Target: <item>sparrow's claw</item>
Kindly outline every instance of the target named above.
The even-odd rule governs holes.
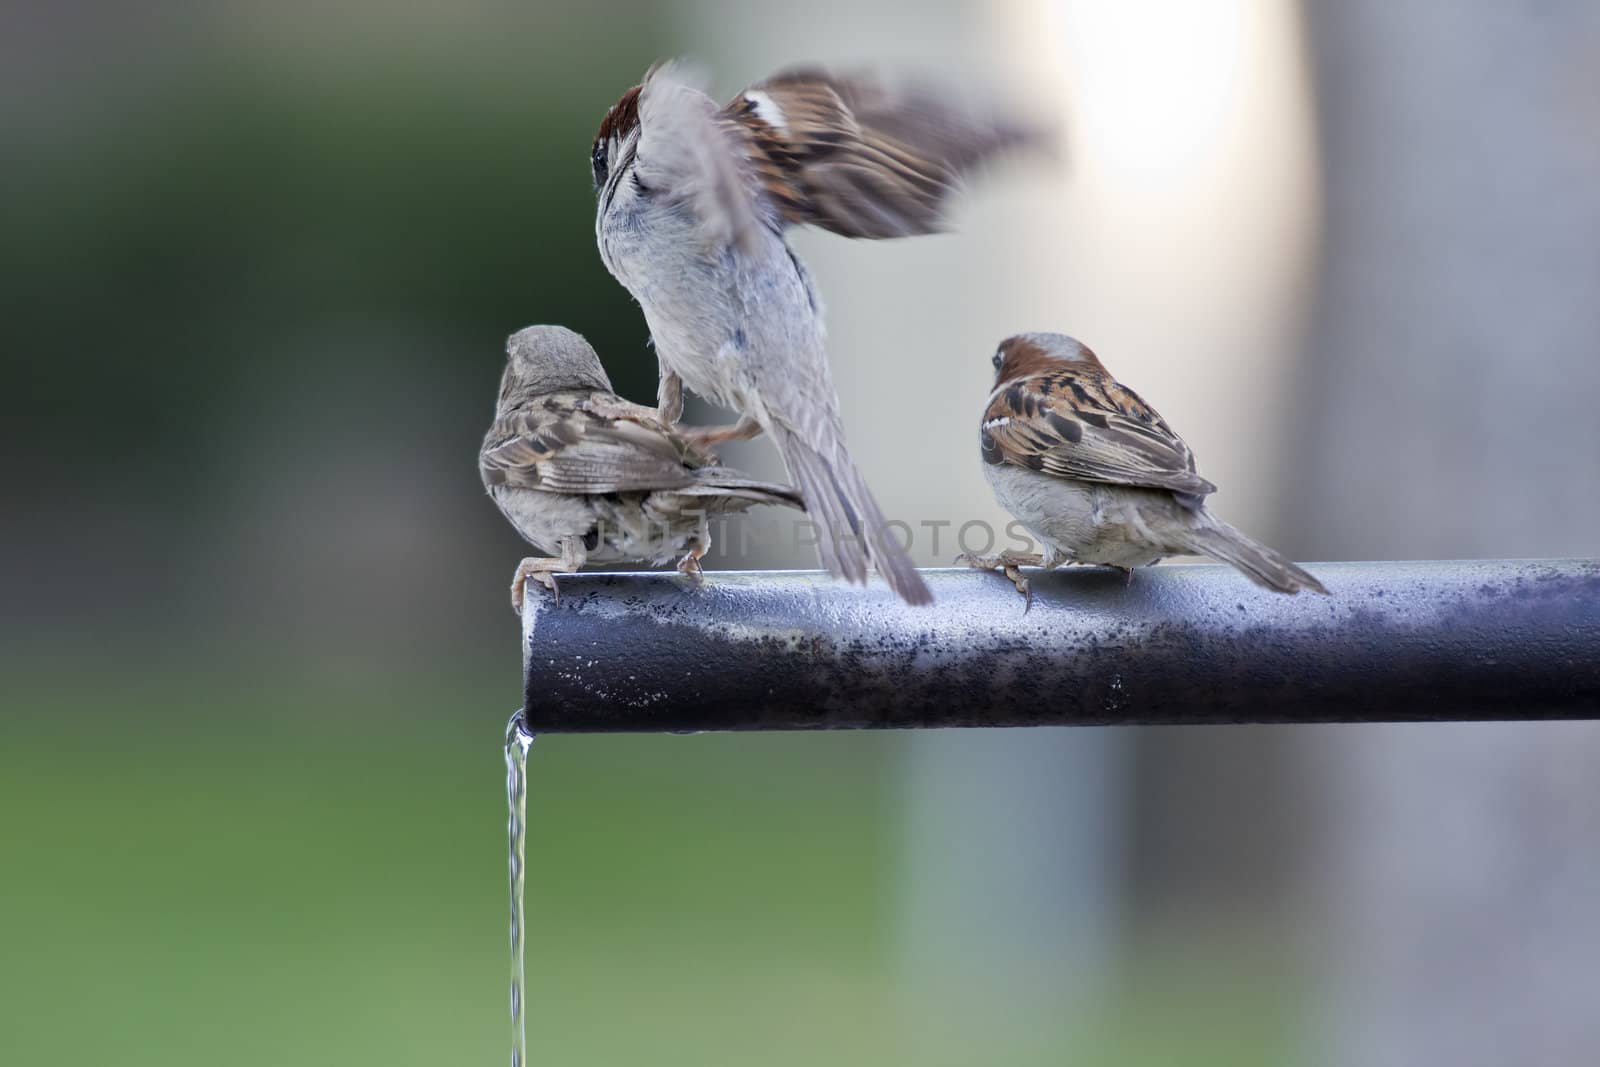
[[[1014,586],[1025,598],[1025,604],[1024,615],[1031,609],[1031,587],[1028,579],[1022,575],[1019,569],[1013,565],[1004,565],[1001,570],[1007,578],[1011,580]]]
[[[559,558],[546,558],[530,557],[522,560],[517,567],[510,587],[513,611],[520,615],[523,609],[526,593],[526,582],[531,578],[538,581],[552,592],[555,602],[559,603],[559,587],[554,573],[564,567],[564,561]]]
[[[955,562],[980,570],[1000,570],[1013,584],[1017,591],[1026,597],[1025,615],[1031,607],[1031,589],[1028,579],[1019,571],[1020,566],[1039,566],[1043,563],[1041,555],[1006,551],[994,556],[986,557],[964,552],[956,558]]]
[[[736,424],[710,427],[678,427],[677,433],[694,446],[703,449],[730,441],[754,439],[763,432],[761,425],[753,418],[743,417]]]
[[[677,564],[677,570],[691,580],[696,587],[704,581],[703,570],[700,560],[707,550],[705,546],[697,543],[692,545],[688,551]]]

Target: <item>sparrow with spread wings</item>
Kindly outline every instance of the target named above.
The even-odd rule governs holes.
[[[893,89],[871,78],[845,78],[815,68],[786,71],[752,86],[721,107],[670,64],[657,66],[606,113],[593,146],[592,169],[598,196],[596,236],[605,265],[642,305],[661,367],[660,418],[674,424],[682,412],[681,386],[741,415],[737,427],[698,434],[701,443],[765,433],[773,439],[819,530],[818,552],[830,574],[865,583],[870,561],[903,600],[927,604],[932,596],[893,533],[848,452],[825,346],[821,305],[810,275],[785,239],[787,229],[808,223],[847,237],[888,238],[937,232],[963,175],[1004,149],[1041,139],[1033,128],[980,116],[953,95],[922,88]]]
[[[679,571],[698,576],[700,559],[710,546],[709,517],[769,503],[801,508],[799,493],[717,465],[717,459],[672,429],[643,414],[650,411],[617,398],[595,351],[581,336],[560,326],[533,326],[512,335],[494,418],[480,449],[480,476],[493,501],[521,535],[546,555],[521,560],[511,586],[513,609],[521,611],[526,580],[533,578],[558,593],[554,573],[578,571],[587,561],[664,563],[677,559]]]
[[[1002,570],[1031,602],[1029,583],[1017,568],[1023,564],[1053,568],[1067,562],[1107,565],[1128,571],[1172,555],[1201,554],[1231,565],[1257,584],[1278,592],[1327,591],[1313,575],[1209,513],[1204,500],[1216,487],[1197,473],[1193,452],[1142,398],[1115,380],[1092,351],[1074,339],[1060,334],[1039,333],[1014,336],[1002,342],[992,358],[996,378],[980,426],[980,449],[986,476],[999,502],[1047,549],[1042,555],[1006,552],[992,558],[963,557],[972,567]]]

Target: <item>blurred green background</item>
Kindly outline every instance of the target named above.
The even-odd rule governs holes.
[[[1093,4],[829,4],[780,16],[729,3],[169,3],[147,7],[86,0],[0,12],[0,265],[7,385],[0,397],[0,1062],[7,1064],[456,1064],[504,1062],[507,1050],[504,722],[520,701],[518,634],[504,586],[524,547],[483,496],[473,465],[511,331],[534,322],[561,322],[589,336],[623,395],[648,400],[656,377],[643,318],[595,255],[587,147],[604,108],[657,57],[761,41],[718,84],[808,56],[816,40],[914,58],[926,48],[917,19],[1002,26],[1034,42],[1033,15],[1073,7],[1088,45],[1123,32],[1130,49],[1110,64],[1142,82],[1151,14],[1107,27]],[[1281,1064],[1309,1047],[1306,936],[1317,910],[1297,890],[1306,853],[1321,848],[1304,768],[1333,762],[1347,733],[1167,731],[1023,738],[1087,791],[999,801],[1014,750],[965,775],[961,742],[868,735],[540,739],[530,757],[528,1014],[534,1064]],[[1473,380],[1428,370],[1426,351],[1469,352],[1489,302],[1395,256],[1394,219],[1437,218],[1454,228],[1510,214],[1470,189],[1391,215],[1375,209],[1397,154],[1351,148],[1362,122],[1418,128],[1455,113],[1444,75],[1410,95],[1363,97],[1373,69],[1435,72],[1389,42],[1438,40],[1437,55],[1475,54],[1422,18],[1396,33],[1373,7],[1308,18],[1323,127],[1289,148],[1263,135],[1260,158],[1301,153],[1329,192],[1294,200],[1311,268],[1233,250],[1293,286],[1308,325],[1293,347],[1259,346],[1282,375],[1238,400],[1317,439],[1434,457],[1472,486],[1522,439],[1515,420],[1430,416],[1443,382]],[[1426,506],[1387,500],[1389,462],[1273,481],[1299,437],[1266,449],[1173,360],[1165,412],[1196,396],[1218,430],[1209,449],[1268,540],[1325,557],[1592,552],[1593,522],[1452,542],[1535,510],[1510,505],[1461,523],[1437,510],[1472,496],[1447,477]],[[1191,84],[1095,123],[1077,157],[1087,251],[1062,257],[1082,284],[1035,286],[1033,299],[1099,324],[1197,335],[1177,296],[1152,314],[1145,269],[1227,274],[1209,246],[1189,262],[1161,216],[1107,196],[1129,186],[1097,160],[1144,160],[1152,141],[1133,120],[1165,117]],[[1293,397],[1339,397],[1337,375],[1384,348],[1338,340],[1375,322],[1356,283],[1388,263],[1467,317],[1420,314],[1403,385],[1350,376],[1364,403],[1327,410]],[[1304,60],[1291,5],[1232,3],[1211,28]],[[980,302],[993,287],[944,238],[869,262],[885,294],[924,255]],[[1544,297],[1551,277],[1587,277],[1540,250],[1481,258]],[[1516,373],[1530,407],[1594,394],[1591,370]],[[1589,194],[1527,195],[1580,237],[1595,197],[1583,163],[1550,168]],[[1374,392],[1405,411],[1386,423],[1445,443],[1402,451],[1384,433],[1349,433]],[[1064,914],[1033,953],[1004,939],[1022,900]],[[992,799],[945,842],[926,799],[949,790]],[[1092,236],[1104,218],[1135,234],[1150,216],[1161,230],[1126,263]],[[1539,309],[1499,276],[1486,282],[1520,332]],[[1013,232],[1051,227],[997,193],[984,205]],[[1500,125],[1522,130],[1526,115],[1588,115],[1513,95]],[[1585,318],[1542,352],[1589,354],[1600,325]],[[969,876],[960,906],[941,905],[932,857]],[[925,967],[918,952],[942,931],[979,947]],[[1015,873],[1054,853],[1077,857],[1059,882]],[[847,332],[865,295],[842,283],[827,289]],[[1134,191],[1187,189],[1196,171],[1183,162]],[[1454,839],[1422,821],[1406,844],[1413,858]],[[1016,195],[1029,212],[1077,202],[1053,188]],[[1217,84],[1256,102],[1280,98],[1224,71]],[[1161,45],[1161,63],[1195,56],[1187,28]],[[960,342],[980,387],[989,348]],[[1346,222],[1322,253],[1312,217]],[[1440,156],[1444,181],[1487,173]],[[1106,301],[1091,273],[1139,294]],[[1376,826],[1386,810],[1374,799],[1348,810]],[[1249,279],[1230,298],[1257,318]],[[1206,412],[1179,413],[1204,445]],[[1198,199],[1194,218],[1236,221]],[[1386,794],[1356,775],[1363,802]],[[1216,349],[1245,348],[1223,328]]]
[[[148,672],[112,688],[50,684],[16,694],[39,716],[8,724],[0,762],[0,811],[5,812],[4,959],[0,974],[7,1062],[314,1064],[501,1062],[506,1046],[505,808],[496,716],[506,697],[491,673],[437,671],[378,679],[246,679],[242,670],[209,679]],[[529,1024],[534,1063],[867,1063],[898,1062],[911,1032],[937,1043],[929,1062],[1163,1064],[1271,1065],[1284,1061],[1293,990],[1251,937],[1166,929],[1131,950],[1085,1014],[998,963],[963,978],[960,1012],[928,1018],[898,997],[892,944],[896,835],[892,737],[822,736],[540,738],[531,752],[528,860]]]

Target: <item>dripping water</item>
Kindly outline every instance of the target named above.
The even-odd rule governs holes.
[[[526,729],[523,712],[519,710],[508,722],[505,751],[507,776],[510,906],[510,1000],[512,1049],[511,1067],[524,1067],[526,1059],[526,1038],[523,1005],[525,977],[524,872],[526,825],[526,760],[534,735]]]

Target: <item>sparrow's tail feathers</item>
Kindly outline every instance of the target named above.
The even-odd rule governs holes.
[[[841,450],[832,466],[835,485],[841,489],[845,505],[857,518],[857,524],[864,532],[865,543],[874,564],[890,588],[905,602],[912,605],[927,605],[933,603],[933,595],[905,550],[895,536],[860,473],[848,456]]]
[[[1202,511],[1195,526],[1189,532],[1189,549],[1233,566],[1257,584],[1274,591],[1292,594],[1304,589],[1327,595],[1327,591],[1320,581],[1308,572],[1272,549],[1253,540],[1229,524]]]
[[[827,457],[786,427],[776,426],[771,433],[804,499],[806,510],[818,526],[818,551],[823,567],[835,576],[860,585],[866,582],[868,561],[874,563],[892,590],[909,605],[931,604],[933,595],[894,536],[859,472],[841,449]]]
[[[738,470],[722,467],[702,467],[694,471],[695,483],[681,490],[685,495],[706,497],[726,501],[731,504],[742,501],[751,504],[768,504],[794,507],[804,510],[804,502],[799,491],[791,487],[759,480]]]
[[[859,528],[857,517],[846,505],[831,466],[825,457],[786,428],[778,428],[773,434],[791,476],[797,484],[806,502],[807,511],[818,526],[818,554],[825,569],[834,576],[858,584],[864,584],[867,578],[868,558],[864,544],[858,536]]]

